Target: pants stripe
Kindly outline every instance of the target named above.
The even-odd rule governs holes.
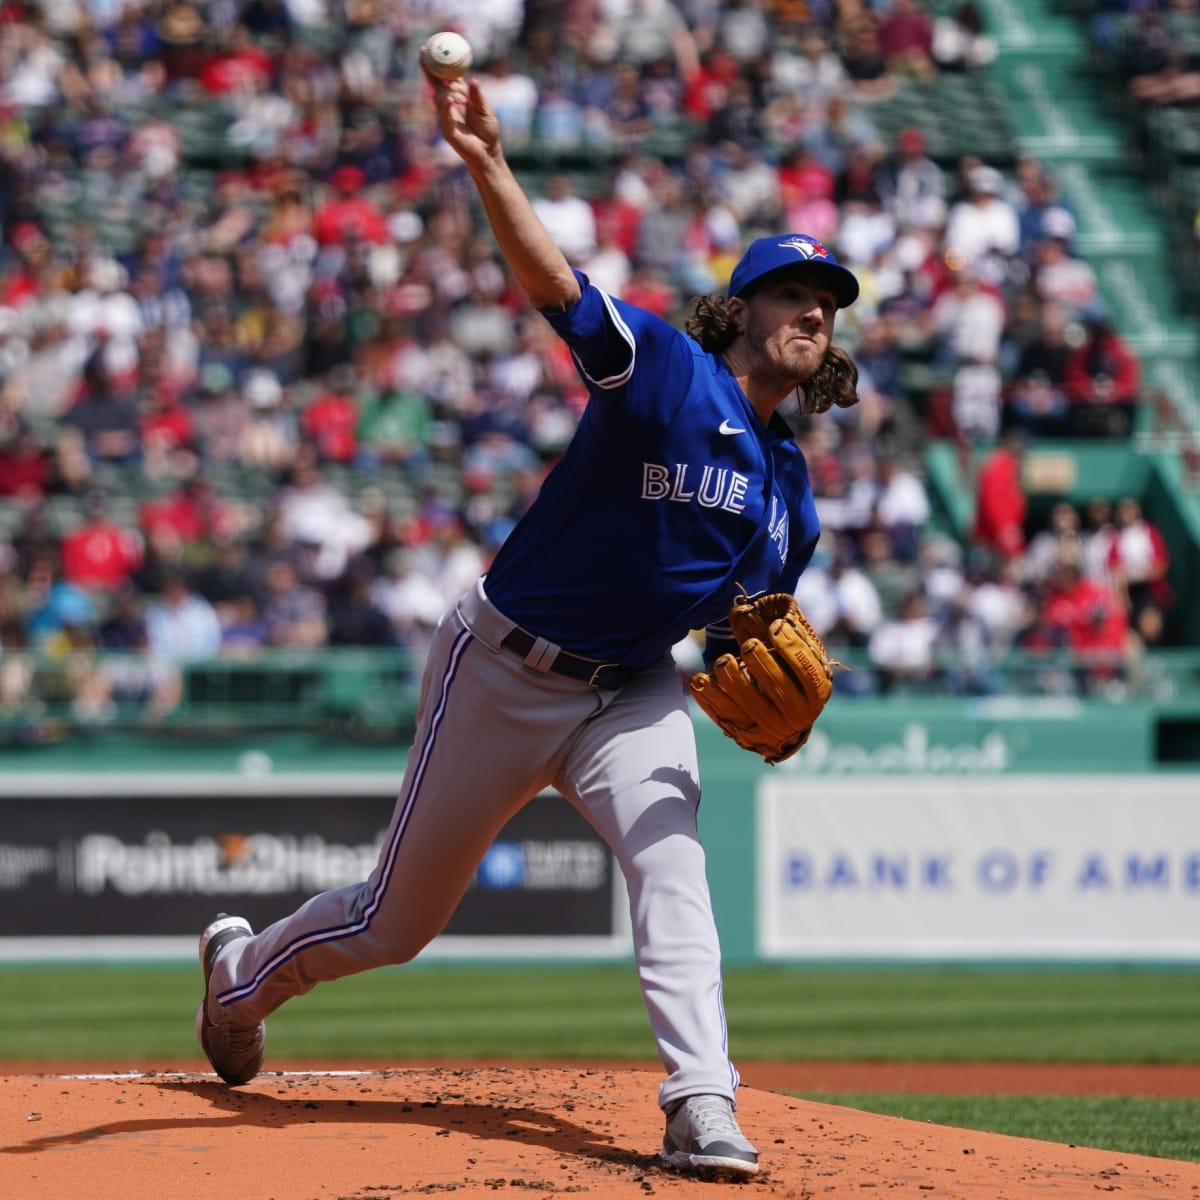
[[[449,693],[467,645],[472,639],[471,631],[463,630],[453,643],[442,681],[438,702],[430,723],[430,729],[411,779],[406,782],[408,794],[381,862],[378,883],[360,918],[352,923],[309,932],[285,946],[259,969],[249,981],[217,994],[217,1003],[223,1006],[250,997],[269,975],[306,948],[354,936],[366,930],[381,904],[391,878],[400,844],[409,823],[448,703]]]

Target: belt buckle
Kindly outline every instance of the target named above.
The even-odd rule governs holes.
[[[589,686],[596,687],[600,686],[598,681],[602,672],[615,668],[618,664],[606,663],[602,663],[597,665],[588,681]]]

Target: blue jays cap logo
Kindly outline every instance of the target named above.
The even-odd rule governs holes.
[[[782,248],[790,248],[796,250],[806,259],[823,259],[827,260],[832,257],[830,253],[821,243],[814,240],[793,236],[777,244]]]
[[[838,306],[843,308],[854,302],[859,294],[859,285],[852,272],[839,263],[834,253],[816,239],[800,233],[791,233],[783,236],[763,237],[752,242],[732,272],[728,293],[732,297],[739,296],[764,276],[776,270],[806,264],[821,274],[823,281],[834,293]]]

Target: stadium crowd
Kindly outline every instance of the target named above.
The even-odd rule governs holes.
[[[1070,691],[1117,686],[1132,650],[1162,642],[1170,608],[1166,544],[1130,497],[1055,508],[1045,529],[1030,530],[1019,464],[1030,441],[1057,437],[1124,438],[1143,403],[1139,362],[1105,312],[1091,267],[1074,253],[1075,219],[1045,162],[934,161],[919,127],[884,136],[877,115],[906,83],[979,70],[996,52],[974,3],[932,12],[918,0],[516,0],[49,0],[0,6],[0,713],[46,693],[45,662],[78,716],[100,721],[128,700],[165,714],[179,702],[179,663],[277,648],[396,646],[417,654],[443,607],[482,571],[571,434],[585,398],[565,349],[526,304],[487,237],[456,159],[440,145],[416,49],[434,28],[461,28],[515,159],[523,152],[536,209],[572,262],[608,291],[678,320],[693,295],[721,291],[744,244],[757,234],[795,228],[826,239],[862,279],[862,298],[838,325],[861,370],[859,406],[797,424],[826,533],[800,598],[831,644],[864,650],[872,666],[845,677],[851,693],[938,687],[985,695],[1001,686],[995,663],[1011,648],[1093,654],[1099,665],[1082,673],[1048,668],[1035,686]],[[918,450],[926,437],[952,438],[975,463],[977,524],[965,543],[935,532]],[[930,382],[917,402],[904,382],[910,362],[922,362]]]

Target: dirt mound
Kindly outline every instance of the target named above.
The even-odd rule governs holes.
[[[118,1076],[11,1075],[0,1078],[0,1194],[22,1200],[164,1200],[201,1195],[206,1200],[374,1200],[407,1195],[586,1194],[599,1198],[679,1196],[724,1185],[749,1189],[749,1194],[800,1198],[855,1195],[877,1187],[901,1196],[993,1200],[1043,1195],[1069,1200],[1111,1191],[1148,1200],[1200,1196],[1200,1165],[952,1129],[803,1101],[746,1086],[739,1095],[739,1119],[762,1155],[763,1172],[744,1181],[699,1180],[663,1166],[657,1156],[662,1120],[655,1105],[656,1073],[597,1068],[440,1067],[362,1072],[266,1073],[244,1088],[230,1089],[206,1075],[168,1072]]]

